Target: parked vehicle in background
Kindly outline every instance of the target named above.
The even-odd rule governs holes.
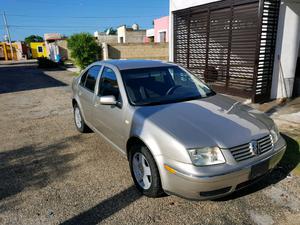
[[[80,132],[86,132],[90,129],[98,133],[128,158],[132,176],[137,188],[145,195],[151,197],[159,197],[165,193],[177,195],[189,199],[209,199],[221,197],[246,186],[253,181],[261,177],[276,166],[285,152],[286,144],[272,120],[264,114],[229,98],[216,93],[185,69],[175,64],[146,60],[110,60],[93,63],[89,66],[72,83],[73,95],[72,102],[74,110],[75,125]]]

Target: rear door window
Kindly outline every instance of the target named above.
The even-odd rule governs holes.
[[[94,66],[90,68],[87,72],[86,78],[85,82],[84,87],[92,92],[94,92],[96,81],[100,71],[101,67],[102,66]]]

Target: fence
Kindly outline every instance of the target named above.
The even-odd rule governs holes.
[[[165,60],[167,61],[169,57],[168,43],[127,43],[125,44],[109,44],[108,47],[108,58],[113,59],[150,59],[161,60]]]

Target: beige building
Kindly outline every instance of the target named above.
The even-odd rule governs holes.
[[[139,29],[139,25],[135,24],[133,24],[131,28],[126,27],[126,25],[121,26],[117,29],[118,37],[118,43],[143,43],[146,37],[146,30]]]

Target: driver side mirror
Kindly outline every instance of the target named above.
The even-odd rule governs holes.
[[[115,96],[111,95],[107,96],[101,96],[100,99],[100,104],[105,105],[117,105],[117,102]]]

